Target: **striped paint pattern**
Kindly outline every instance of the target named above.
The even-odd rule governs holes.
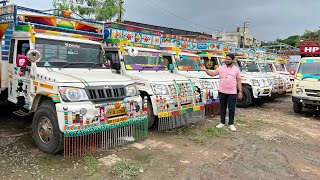
[[[45,91],[41,91],[36,94],[38,94],[51,98],[53,102],[58,103],[62,102],[61,101],[58,95],[57,94],[53,94]]]

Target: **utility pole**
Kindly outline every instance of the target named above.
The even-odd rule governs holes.
[[[245,37],[246,25],[250,23],[248,22],[244,22],[243,31],[243,40],[242,44],[243,46],[241,47],[245,48]]]
[[[119,17],[119,21],[122,22],[123,22],[123,8],[124,0],[120,0],[120,11],[119,15],[120,13]]]

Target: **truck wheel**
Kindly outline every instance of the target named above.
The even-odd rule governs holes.
[[[293,109],[295,113],[301,113],[302,112],[302,108],[303,108],[301,104],[297,103],[293,103]]]
[[[148,123],[148,127],[150,128],[152,127],[154,123],[156,118],[153,112],[153,109],[152,104],[150,99],[148,99],[147,103],[147,107]]]
[[[33,137],[36,143],[40,150],[46,153],[53,154],[60,153],[63,149],[63,134],[60,130],[59,128],[58,121],[55,108],[53,103],[50,99],[50,101],[43,101],[35,113],[33,118],[32,125],[32,131]]]
[[[244,86],[243,89],[243,97],[240,101],[238,98],[237,102],[237,106],[240,107],[245,108],[249,107],[252,103],[252,95],[250,89],[248,87]]]
[[[262,98],[255,99],[254,102],[256,105],[262,105],[268,101],[269,97],[260,97]]]

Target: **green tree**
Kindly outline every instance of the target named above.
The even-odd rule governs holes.
[[[300,36],[298,35],[293,35],[295,36],[291,36],[285,39],[281,39],[277,38],[276,41],[279,42],[287,44],[292,46],[297,47],[299,46],[300,38]]]
[[[119,16],[120,10],[120,4],[121,0],[53,0],[53,6],[55,9],[64,10],[68,10],[81,16],[87,19],[89,19],[97,21],[109,21],[116,17],[117,16]]]
[[[313,30],[315,31],[306,30],[302,36],[301,37],[302,40],[320,40],[320,26],[319,29]]]

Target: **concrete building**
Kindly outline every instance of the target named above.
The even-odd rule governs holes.
[[[230,43],[236,46],[238,47],[236,48],[248,48],[261,47],[261,41],[257,40],[250,32],[250,30],[246,22],[244,26],[245,27],[237,27],[236,31],[234,32],[227,32],[217,33],[213,33],[213,38],[215,38],[219,41],[226,42]]]

